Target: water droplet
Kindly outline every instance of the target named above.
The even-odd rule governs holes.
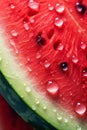
[[[86,6],[84,5],[80,2],[76,2],[76,9],[78,13],[83,14],[86,12]]]
[[[67,62],[62,62],[60,65],[60,66],[63,71],[67,71],[68,70],[68,66]]]
[[[78,61],[79,61],[77,57],[73,55],[72,58],[72,62],[74,63],[78,63]]]
[[[82,75],[85,77],[87,77],[87,68],[84,68],[82,71]]]
[[[64,21],[62,19],[56,18],[55,19],[55,23],[54,21],[55,26],[59,28],[63,27]]]
[[[38,101],[37,99],[36,104],[39,105],[40,103],[39,99]]]
[[[83,129],[79,126],[78,125],[76,130],[81,130]]]
[[[30,19],[30,23],[32,23],[32,25],[35,21],[35,19],[31,17]]]
[[[64,49],[64,45],[61,43],[60,42],[57,49],[60,51],[62,51]]]
[[[44,63],[43,63],[45,68],[48,68],[50,66],[50,62],[47,61],[49,60],[45,60]]]
[[[35,112],[36,108],[33,104],[32,109],[33,110],[34,110]]]
[[[66,123],[68,123],[68,119],[65,118],[64,121]]]
[[[83,116],[85,114],[86,110],[86,106],[82,103],[77,102],[79,103],[76,104],[75,111],[79,116]]]
[[[26,92],[28,93],[31,92],[31,89],[28,85],[26,88]]]
[[[10,40],[11,47],[12,46],[13,46],[17,55],[19,52],[16,46],[16,43],[12,40]]]
[[[29,30],[29,26],[28,23],[24,22],[24,26],[25,30]]]
[[[0,56],[0,61],[1,63],[2,59]]]
[[[17,37],[18,36],[18,32],[16,30],[12,30],[11,32],[12,36]]]
[[[54,81],[50,81],[52,80],[48,81],[47,86],[47,92],[53,96],[56,96],[57,95],[59,91],[59,87],[57,83]]]
[[[36,59],[42,58],[41,57],[41,53],[39,52],[38,51],[36,55]]]
[[[11,9],[15,9],[15,5],[12,3],[11,2],[10,7]]]
[[[62,120],[62,116],[58,114],[57,113],[57,118],[60,122]]]
[[[64,5],[57,3],[55,7],[56,12],[61,13],[63,13],[65,9]]]
[[[47,106],[43,106],[43,110],[47,110]]]
[[[33,10],[38,12],[39,10],[40,4],[37,2],[33,1],[29,1],[28,5],[30,9],[31,8]]]
[[[84,42],[81,42],[80,46],[82,50],[85,50],[87,46]]]
[[[54,8],[51,4],[48,4],[48,8],[51,12]]]

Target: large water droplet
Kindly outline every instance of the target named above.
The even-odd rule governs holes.
[[[56,96],[57,95],[59,91],[59,87],[57,83],[54,81],[50,81],[52,80],[48,81],[47,86],[47,92],[53,96]]]
[[[73,55],[72,58],[72,62],[74,63],[78,63],[78,61],[79,61],[77,57]]]
[[[55,22],[54,23],[56,27],[61,28],[63,27],[64,23],[64,21],[63,20],[59,18],[55,18]]]
[[[48,8],[51,12],[54,8],[51,4],[48,4]]]
[[[12,30],[11,32],[12,36],[17,37],[18,36],[18,32],[16,30]]]
[[[65,9],[64,5],[57,3],[55,7],[56,12],[61,13],[63,13]]]
[[[84,42],[81,42],[80,46],[82,50],[85,50],[87,46]]]
[[[40,3],[33,1],[29,1],[28,5],[30,9],[31,8],[33,10],[38,12],[39,11]]]
[[[85,113],[87,108],[86,107],[83,103],[79,103],[79,102],[76,104],[75,111],[79,116],[83,116]]]

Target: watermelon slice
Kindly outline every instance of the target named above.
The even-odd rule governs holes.
[[[14,109],[24,120],[32,125],[39,130],[87,130],[87,38],[86,34],[87,28],[87,1],[77,0],[29,0],[16,0],[8,1],[10,0],[0,1],[1,8],[0,9],[0,92],[8,102]]]

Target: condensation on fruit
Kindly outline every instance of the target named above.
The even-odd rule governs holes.
[[[50,4],[48,4],[48,8],[50,11],[54,10],[54,7]]]
[[[83,129],[79,126],[77,126],[76,130],[81,130]]]
[[[87,68],[83,69],[82,73],[83,77],[87,77]]]
[[[29,8],[31,8],[33,10],[38,12],[39,11],[40,3],[33,1],[35,0],[30,0],[28,4]]]
[[[12,10],[15,9],[15,5],[12,3],[11,2],[10,7]]]
[[[52,80],[48,81],[47,86],[47,92],[53,96],[56,96],[57,95],[59,91],[59,87],[57,83],[54,81],[50,81]]]
[[[64,45],[61,43],[59,43],[57,50],[62,51],[64,49]]]
[[[41,53],[39,52],[38,51],[36,55],[36,59],[42,58],[41,57]]]
[[[47,60],[45,60],[43,64],[45,68],[47,68],[51,65],[49,61]]]
[[[64,24],[64,21],[61,19],[57,17],[56,19],[55,17],[54,25],[59,28],[62,28]]]
[[[68,119],[66,117],[64,120],[65,123],[68,123]]]
[[[74,63],[78,63],[79,59],[75,56],[73,54],[72,59],[73,64]]]
[[[28,85],[25,89],[26,92],[29,93],[31,92],[31,89]]]
[[[63,116],[58,113],[57,114],[57,120],[61,121],[63,118],[61,117]]]
[[[32,25],[35,21],[35,19],[34,18],[30,18],[30,23],[32,23]]]
[[[11,33],[11,34],[13,37],[17,37],[18,36],[18,32],[16,30],[12,30]]]
[[[16,43],[12,40],[10,40],[10,44],[15,50],[16,54],[20,53],[19,52],[16,46]]]
[[[58,2],[55,6],[55,8],[56,12],[61,14],[62,13],[63,13],[65,9],[64,5],[63,5],[59,3]]]
[[[82,103],[77,102],[79,103],[76,104],[75,111],[79,116],[83,116],[85,113],[87,109],[85,105]]]
[[[29,26],[27,22],[24,22],[24,28],[25,30],[29,30]]]
[[[80,47],[82,50],[85,50],[87,46],[84,42],[81,42]]]

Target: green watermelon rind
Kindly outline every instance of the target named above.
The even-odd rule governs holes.
[[[9,47],[5,44],[8,42],[9,42],[7,37],[4,34],[2,30],[4,29],[0,29],[0,69],[1,73],[0,84],[0,91],[5,98],[18,114],[27,122],[32,122],[32,125],[36,125],[36,123],[39,130],[39,128],[42,130],[57,130],[78,130],[81,128],[82,128],[81,130],[86,130],[87,126],[86,122],[85,124],[80,123],[75,117],[70,115],[70,113],[65,110],[59,105],[60,106],[55,106],[51,101],[44,96],[41,95],[43,94],[36,90],[35,89],[37,84],[33,81],[35,80],[30,78],[32,77],[27,77],[26,71],[20,67],[17,61],[16,56],[12,55],[11,48],[7,48]],[[26,90],[27,85],[30,89],[31,91],[27,93]],[[38,101],[41,103],[37,104],[37,102]],[[22,110],[24,106],[25,109],[24,110]],[[69,122],[66,122],[66,118],[67,120]],[[61,119],[58,117],[62,117]],[[20,99],[20,103],[19,101]],[[32,113],[33,111],[33,115]],[[21,104],[23,105],[20,105]],[[26,109],[27,108],[27,111]]]

